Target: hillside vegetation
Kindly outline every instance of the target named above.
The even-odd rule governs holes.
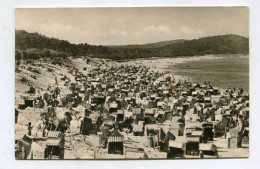
[[[86,43],[82,44],[73,44],[67,41],[47,37],[38,33],[29,33],[25,31],[21,30],[16,30],[15,41],[16,59],[24,58],[22,59],[37,59],[41,58],[45,59],[54,59],[65,58],[69,56],[77,57],[78,56],[88,56],[97,58],[101,58],[117,60],[121,60],[142,58],[157,57],[168,57],[187,56],[211,54],[249,54],[249,39],[241,36],[235,35],[226,35],[206,37],[201,38],[192,40],[179,40],[165,41],[140,45],[109,46],[103,46],[91,45]]]
[[[124,45],[121,46],[111,45],[107,47],[116,48],[153,48],[164,47],[164,46],[176,43],[184,42],[186,40],[182,39],[177,39],[179,40],[162,41],[153,43],[142,44],[138,44]]]

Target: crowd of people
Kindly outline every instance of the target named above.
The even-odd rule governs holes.
[[[229,88],[223,91],[213,86],[210,82],[198,83],[193,83],[189,80],[176,80],[170,71],[158,72],[152,70],[144,65],[132,65],[122,64],[113,66],[102,66],[100,65],[80,70],[74,67],[69,67],[68,71],[72,76],[69,77],[65,75],[55,76],[55,84],[49,85],[46,90],[40,89],[38,92],[31,86],[29,90],[37,95],[34,100],[34,107],[46,110],[41,114],[42,120],[42,127],[38,129],[43,131],[41,136],[46,137],[48,131],[59,131],[63,133],[72,132],[76,134],[88,135],[101,133],[103,140],[103,148],[107,148],[108,141],[108,137],[117,131],[117,137],[122,133],[127,133],[127,135],[140,136],[148,140],[148,147],[156,147],[160,151],[165,152],[169,151],[169,142],[175,140],[179,137],[188,137],[190,128],[194,131],[201,131],[205,128],[206,124],[212,124],[212,138],[209,133],[203,132],[200,136],[203,143],[214,140],[213,138],[220,137],[226,137],[230,131],[236,130],[237,134],[237,147],[242,147],[242,142],[244,137],[248,137],[249,128],[249,95],[244,93],[243,89]],[[74,127],[73,119],[79,122],[78,130],[70,130]],[[31,128],[31,122],[28,128],[28,135],[32,135]],[[78,106],[84,108],[82,113],[77,110]],[[63,109],[62,113],[57,110]]]

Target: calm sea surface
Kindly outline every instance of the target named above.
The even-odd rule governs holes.
[[[236,58],[232,57],[224,58],[226,57],[220,57],[222,58],[214,59],[193,61],[189,61],[185,63],[180,63],[173,66],[173,71],[174,69],[175,74],[189,77],[194,83],[199,82],[201,83],[206,81],[210,81],[213,86],[218,87],[225,89],[229,86],[231,87],[242,88],[247,92],[249,91],[249,57]]]

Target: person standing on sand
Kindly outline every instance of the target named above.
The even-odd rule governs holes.
[[[154,147],[153,136],[152,134],[149,134],[148,139],[148,146],[150,147]]]
[[[28,125],[28,135],[31,136],[33,134],[31,132],[33,127],[31,126],[31,122],[29,122]]]
[[[238,120],[236,128],[237,128],[238,132],[238,144],[237,142],[238,147],[242,147],[242,143],[243,135],[242,134],[244,133],[245,127],[245,122],[242,115],[239,115],[239,120]]]
[[[55,78],[55,83],[58,87],[58,81],[56,75]]]

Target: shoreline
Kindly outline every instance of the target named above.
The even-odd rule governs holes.
[[[110,64],[123,65],[144,65],[150,68],[151,71],[160,72],[166,71],[170,71],[170,74],[174,75],[174,76],[177,81],[180,80],[186,80],[190,79],[193,83],[193,81],[192,77],[181,75],[177,75],[175,71],[178,69],[174,67],[177,64],[185,63],[194,61],[205,60],[209,60],[227,58],[248,58],[249,60],[249,55],[235,55],[232,54],[228,55],[212,55],[192,56],[185,57],[167,58],[160,58],[144,59],[140,59],[131,61],[121,62],[117,62],[111,61],[113,62],[106,62]],[[226,88],[216,86],[217,87],[222,91],[226,90]],[[249,93],[249,89],[245,89],[248,90],[244,92]],[[215,86],[214,84],[212,85]]]
[[[162,69],[169,69],[168,65],[172,66],[179,63],[185,63],[189,61],[205,60],[214,59],[219,59],[224,57],[227,58],[249,58],[249,55],[238,55],[238,56],[234,54],[222,55],[224,54],[219,55],[209,54],[210,55],[205,55],[187,56],[181,56],[170,58],[169,57],[165,58],[149,58],[151,59],[145,58],[140,58],[135,60],[131,60],[127,61],[119,62],[111,60],[107,61],[108,64],[112,64],[125,65],[131,65],[135,64],[139,65],[142,64],[149,67],[154,69],[156,71]],[[161,63],[160,64],[160,65],[157,64]]]

